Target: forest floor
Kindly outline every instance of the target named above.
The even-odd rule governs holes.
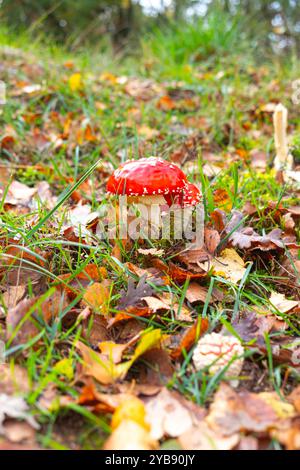
[[[278,101],[289,108],[289,139],[295,163],[300,163],[299,105],[293,104],[295,72],[275,64],[254,65],[243,57],[181,67],[180,81],[162,74],[158,63],[142,60],[132,69],[79,61],[2,46],[0,52],[0,77],[6,86],[6,103],[0,106],[0,338],[5,344],[5,357],[0,369],[0,449],[131,449],[299,449],[300,434],[299,335],[300,328],[299,187],[272,168],[275,154],[272,116]],[[194,250],[186,248],[184,240],[100,240],[95,230],[108,197],[105,190],[108,177],[122,160],[156,155],[177,164],[202,191],[205,216],[204,246]],[[219,341],[229,337],[243,347],[243,353],[212,375],[209,366],[196,370],[192,357],[197,340],[215,332]],[[227,370],[237,361],[244,364],[234,383]]]

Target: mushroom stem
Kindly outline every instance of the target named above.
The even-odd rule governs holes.
[[[288,142],[287,135],[288,113],[287,108],[280,103],[276,106],[273,117],[274,129],[274,136],[276,151],[276,156],[274,162],[274,166],[276,170],[284,169],[291,170],[293,166],[293,160],[292,156],[289,152]]]

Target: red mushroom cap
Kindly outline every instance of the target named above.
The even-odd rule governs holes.
[[[107,183],[107,192],[114,194],[121,194],[131,196],[166,195],[182,193],[187,183],[186,175],[174,164],[159,158],[152,157],[135,160],[131,160],[127,161],[114,171]]]
[[[181,192],[177,194],[173,195],[169,195],[165,196],[166,199],[169,206],[173,205],[172,204],[181,206],[183,208],[187,207],[196,206],[201,200],[201,193],[197,186],[191,183],[187,182]]]
[[[201,200],[201,193],[197,186],[191,183],[187,183],[183,191],[182,204],[183,207],[196,206]]]

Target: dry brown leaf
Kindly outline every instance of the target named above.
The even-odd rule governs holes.
[[[197,282],[191,282],[188,287],[186,291],[186,297],[187,299],[191,304],[199,302],[205,303],[206,299],[207,299],[208,289],[207,287],[199,285]],[[223,299],[223,295],[221,291],[216,289],[213,289],[212,294],[209,300],[209,304],[215,301],[220,301]]]
[[[206,419],[209,426],[217,432],[225,436],[229,436],[237,432],[244,431],[264,432],[270,429],[276,423],[278,418],[273,408],[257,395],[248,391],[236,392],[226,384],[222,383],[215,395],[213,403],[211,404],[209,414]]]
[[[230,236],[229,240],[233,246],[242,249],[258,249],[262,251],[268,251],[273,250],[284,249],[284,245],[289,243],[284,243],[282,236],[282,232],[280,229],[276,229],[272,230],[269,234],[261,236],[255,232],[253,228],[249,227],[244,228],[236,231]]]
[[[205,245],[209,253],[214,254],[221,240],[219,233],[217,230],[211,229],[206,227],[204,233],[205,241]]]
[[[153,313],[148,307],[138,307],[132,306],[134,307],[127,307],[126,311],[122,311],[119,313],[117,313],[115,317],[111,319],[108,323],[108,328],[115,326],[121,322],[125,320],[131,320],[135,318],[136,317],[146,317],[144,318],[150,317],[154,314]]]
[[[143,356],[143,361],[139,365],[139,386],[144,386],[144,390],[140,393],[147,395],[153,395],[150,390],[156,387],[156,391],[158,391],[157,388],[169,382],[172,378],[175,370],[170,357],[169,353],[165,349],[159,348],[154,348],[147,352]],[[136,386],[134,390],[137,390]]]
[[[16,206],[20,205],[21,206],[28,206],[31,201],[33,197],[37,192],[37,188],[31,188],[24,184],[17,181],[13,181],[9,187],[8,191],[5,198],[5,204],[8,204]],[[0,196],[4,194],[0,187]]]
[[[18,422],[11,420],[7,420],[3,426],[4,430],[4,435],[10,442],[15,443],[21,443],[26,444],[32,446],[36,446],[35,435],[35,430],[26,422]]]
[[[91,316],[93,317],[88,317],[83,323],[84,327],[83,336],[87,339],[88,343],[92,345],[93,347],[97,347],[99,343],[110,340],[110,336],[107,330],[107,320],[101,316],[96,314]]]
[[[198,270],[202,272],[191,272],[184,269],[171,262],[167,265],[159,259],[154,259],[152,262],[155,267],[159,269],[171,278],[179,283],[184,283],[188,278],[193,279],[200,279],[207,276],[207,272],[202,269]]]
[[[0,392],[9,395],[14,395],[19,393],[24,394],[29,392],[30,386],[27,369],[23,368],[18,365],[0,364]]]
[[[287,313],[292,310],[299,305],[299,301],[289,300],[287,299],[284,294],[281,294],[277,292],[272,292],[271,297],[270,295],[269,302],[281,313]],[[279,320],[280,319],[282,318],[278,316]]]
[[[29,299],[25,299],[20,302],[13,308],[9,309],[6,317],[7,333],[7,339],[9,340],[13,338],[13,344],[17,343],[20,344],[25,343],[37,335],[43,327],[43,322],[50,323],[66,306],[64,297],[56,290],[51,297],[43,301],[42,302],[42,297],[36,297]],[[40,323],[42,319],[42,324]]]
[[[298,385],[292,392],[288,397],[289,400],[293,405],[299,414],[300,412],[300,385]]]
[[[292,420],[287,420],[283,423],[280,423],[279,427],[271,432],[272,437],[279,441],[279,442],[285,446],[287,450],[300,450],[300,420],[299,416]]]
[[[205,421],[201,421],[198,425],[193,427],[189,429],[185,432],[179,437],[179,442],[184,450],[231,450],[238,444],[240,437],[238,433],[235,433],[229,436],[225,436],[211,429]]]
[[[150,425],[151,429],[150,434],[153,439],[158,440],[165,436],[174,437],[178,437],[189,429],[203,417],[205,413],[203,409],[199,408],[186,400],[178,394],[170,391],[164,388],[158,395],[147,399],[145,407],[146,409],[146,420]]]
[[[26,286],[22,285],[17,285],[19,286],[10,286],[6,292],[4,293],[2,298],[4,304],[7,309],[14,308],[18,303],[24,296],[26,291]]]
[[[151,313],[155,313],[160,310],[167,311],[170,309],[170,305],[167,304],[167,303],[160,299],[152,296],[147,296],[142,298],[142,300],[144,300],[151,311]]]
[[[180,321],[191,322],[193,321],[191,314],[192,314],[191,310],[184,304],[180,305],[177,296],[169,292],[165,292],[161,294],[159,294],[159,298],[167,305],[169,310],[170,310],[171,308],[175,315],[174,315],[176,319]]]
[[[202,246],[198,248],[187,249],[178,254],[176,257],[177,260],[182,263],[189,269],[193,270],[197,270],[197,272],[201,271],[201,268],[199,268],[200,263],[209,262],[211,258],[211,257],[206,248],[206,247]]]

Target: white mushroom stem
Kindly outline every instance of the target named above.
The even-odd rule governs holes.
[[[145,196],[128,196],[128,204],[133,204],[144,205],[146,211],[148,223],[150,224],[151,230],[151,238],[157,237],[158,230],[161,225],[161,211],[160,206],[166,205],[166,199],[161,195],[149,195]]]
[[[158,205],[162,205],[166,204],[166,201],[163,195],[145,195],[141,196],[128,196],[128,202],[131,203],[135,203],[144,204],[148,206],[150,206],[154,204]]]
[[[293,158],[289,151],[287,135],[288,113],[287,108],[280,103],[276,107],[273,115],[274,131],[274,136],[276,151],[276,156],[274,162],[274,166],[276,170],[284,169],[291,170],[293,166]]]

